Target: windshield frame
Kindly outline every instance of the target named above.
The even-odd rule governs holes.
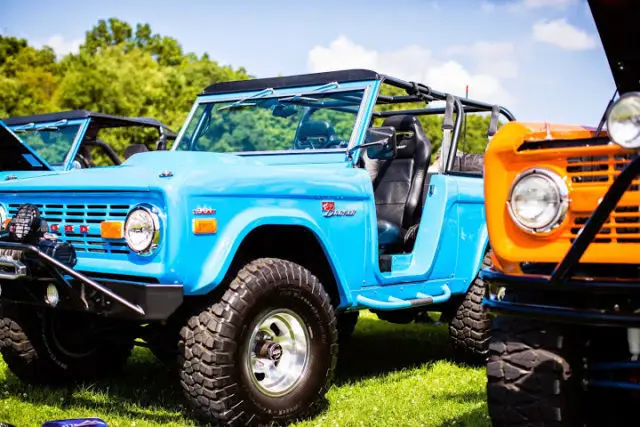
[[[328,84],[321,84],[310,86],[275,89],[269,94],[258,99],[276,98],[297,95],[310,95],[327,94],[346,91],[364,90],[347,147],[306,150],[289,149],[285,150],[227,152],[217,154],[229,154],[243,156],[252,156],[306,154],[304,155],[335,153],[345,153],[363,139],[367,124],[371,116],[380,84],[380,80],[370,80],[366,81],[337,83],[337,87],[327,88]],[[203,104],[229,102],[237,101],[260,94],[270,88],[264,88],[248,92],[240,92],[212,95],[201,95],[195,101],[173,144],[171,151],[188,151],[186,150],[177,150],[181,143],[188,126],[194,118],[199,106]],[[193,134],[198,132],[201,125],[199,122]]]
[[[45,128],[51,126],[61,127],[62,126],[79,126],[69,149],[62,164],[60,165],[54,165],[47,163],[52,169],[62,171],[70,170],[73,164],[73,161],[90,123],[91,118],[81,119],[68,120],[64,124],[60,124],[60,121],[34,122],[34,129],[24,129],[29,132],[42,128]],[[7,126],[20,140],[24,144],[41,157],[39,153],[21,137],[21,132],[17,131],[29,124],[19,124],[21,125]]]

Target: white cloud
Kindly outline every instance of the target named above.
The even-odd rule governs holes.
[[[538,9],[547,8],[563,10],[578,4],[581,0],[513,0],[511,1],[507,1],[503,3],[507,10],[511,12],[522,13],[530,12],[531,9]],[[500,3],[490,2],[487,0],[483,0],[481,7],[482,10],[490,12],[501,5]]]
[[[476,64],[475,71],[479,73],[492,75],[502,78],[515,78],[518,74],[518,65],[514,58],[515,52],[515,44],[508,42],[492,42],[480,41],[469,45],[453,46],[445,51],[451,55],[463,55],[471,57],[475,60]]]
[[[578,0],[522,0],[522,3],[525,7],[534,8],[550,7],[557,8],[565,8],[569,6],[572,6],[578,3]]]
[[[445,58],[437,58],[429,49],[413,44],[395,51],[380,52],[357,44],[344,36],[340,36],[327,46],[315,46],[308,53],[308,67],[311,72],[315,72],[354,68],[368,68],[390,75],[407,80],[420,82],[432,87],[437,90],[458,95],[464,95],[466,85],[470,85],[470,95],[474,98],[492,103],[513,104],[512,98],[496,77],[487,73],[472,73],[457,61]],[[458,51],[464,50],[461,46]]]
[[[492,12],[496,9],[496,5],[495,4],[485,0],[483,0],[481,3],[480,7],[482,11],[487,12]]]
[[[596,39],[591,35],[580,29],[575,27],[567,22],[564,18],[549,21],[545,20],[535,23],[532,30],[534,40],[545,43],[551,44],[567,50],[586,50],[591,49],[597,46]]]
[[[77,53],[79,50],[79,48],[83,41],[82,39],[67,40],[61,35],[54,35],[50,37],[44,42],[39,45],[42,46],[48,46],[52,48],[58,57],[61,57],[67,54],[72,53]]]

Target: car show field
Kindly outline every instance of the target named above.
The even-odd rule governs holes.
[[[532,25],[533,40],[577,52],[602,47],[616,91],[595,108],[599,121],[566,125],[549,106],[546,121],[530,121],[531,111],[516,116],[491,92],[462,93],[430,72],[388,75],[377,59],[367,66],[310,68],[308,73],[253,75],[184,51],[175,39],[154,34],[147,23],[133,28],[119,19],[100,20],[78,49],[59,60],[50,47],[30,47],[27,40],[0,34],[0,427],[289,426],[570,427],[631,426],[640,397],[640,65],[638,53],[640,8],[629,0],[582,0],[594,34],[572,28],[563,17],[550,25],[582,36],[581,45],[564,45],[538,29],[549,25],[540,19]],[[512,0],[509,11],[552,7],[548,0]],[[18,104],[19,91],[50,82],[47,103],[30,93]],[[124,83],[125,90],[106,95],[95,89]],[[501,56],[526,44],[502,43]],[[470,47],[452,46],[448,56],[470,51]],[[499,1],[480,7],[497,14]],[[12,80],[16,97],[2,94]]]
[[[397,426],[490,426],[486,408],[484,369],[461,366],[447,360],[451,355],[446,327],[427,324],[395,325],[378,320],[374,314],[362,312],[351,345],[342,352],[334,387],[328,392],[329,409],[315,418],[295,425],[300,426],[358,426],[362,425]],[[184,409],[180,388],[168,386],[176,382],[170,373],[145,349],[136,348],[122,373],[110,379],[93,384],[78,385],[65,390],[32,387],[22,384],[8,372],[4,361],[0,363],[0,421],[23,427],[40,426],[47,419],[98,416],[113,426],[202,426],[189,413],[181,414]]]

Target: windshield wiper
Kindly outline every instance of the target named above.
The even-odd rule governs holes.
[[[28,131],[55,131],[59,130],[59,126],[67,123],[66,118],[57,122],[52,123],[48,124],[38,125],[32,122],[15,128],[12,130],[16,133],[20,133]]]
[[[249,106],[255,106],[257,103],[247,103],[248,100],[261,98],[268,95],[273,93],[275,89],[267,88],[255,94],[241,99],[229,105],[218,108],[218,111]]]
[[[311,97],[307,97],[300,95],[292,95],[294,96],[279,99],[279,102],[290,102],[303,101],[317,103],[319,102],[322,103],[322,101],[316,98]]]
[[[309,97],[299,94],[288,97],[280,99],[279,102],[294,102],[298,101],[317,102],[323,102],[315,97]],[[332,82],[321,86],[313,90],[312,92],[322,92],[331,89],[336,89],[340,88],[340,84],[336,82]]]

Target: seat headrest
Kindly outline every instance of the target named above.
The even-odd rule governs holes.
[[[127,146],[124,151],[124,156],[125,160],[129,158],[135,154],[149,151],[145,144],[133,144],[128,146]]]
[[[430,145],[430,143],[424,132],[422,127],[417,117],[410,115],[399,115],[386,118],[381,126],[391,126],[396,129],[397,147],[397,154],[396,158],[410,158],[414,157],[416,150],[416,144]]]
[[[325,138],[325,142],[336,139],[336,134],[334,129],[330,123],[323,121],[306,121],[301,124],[298,133],[298,139],[303,140],[309,138]]]

